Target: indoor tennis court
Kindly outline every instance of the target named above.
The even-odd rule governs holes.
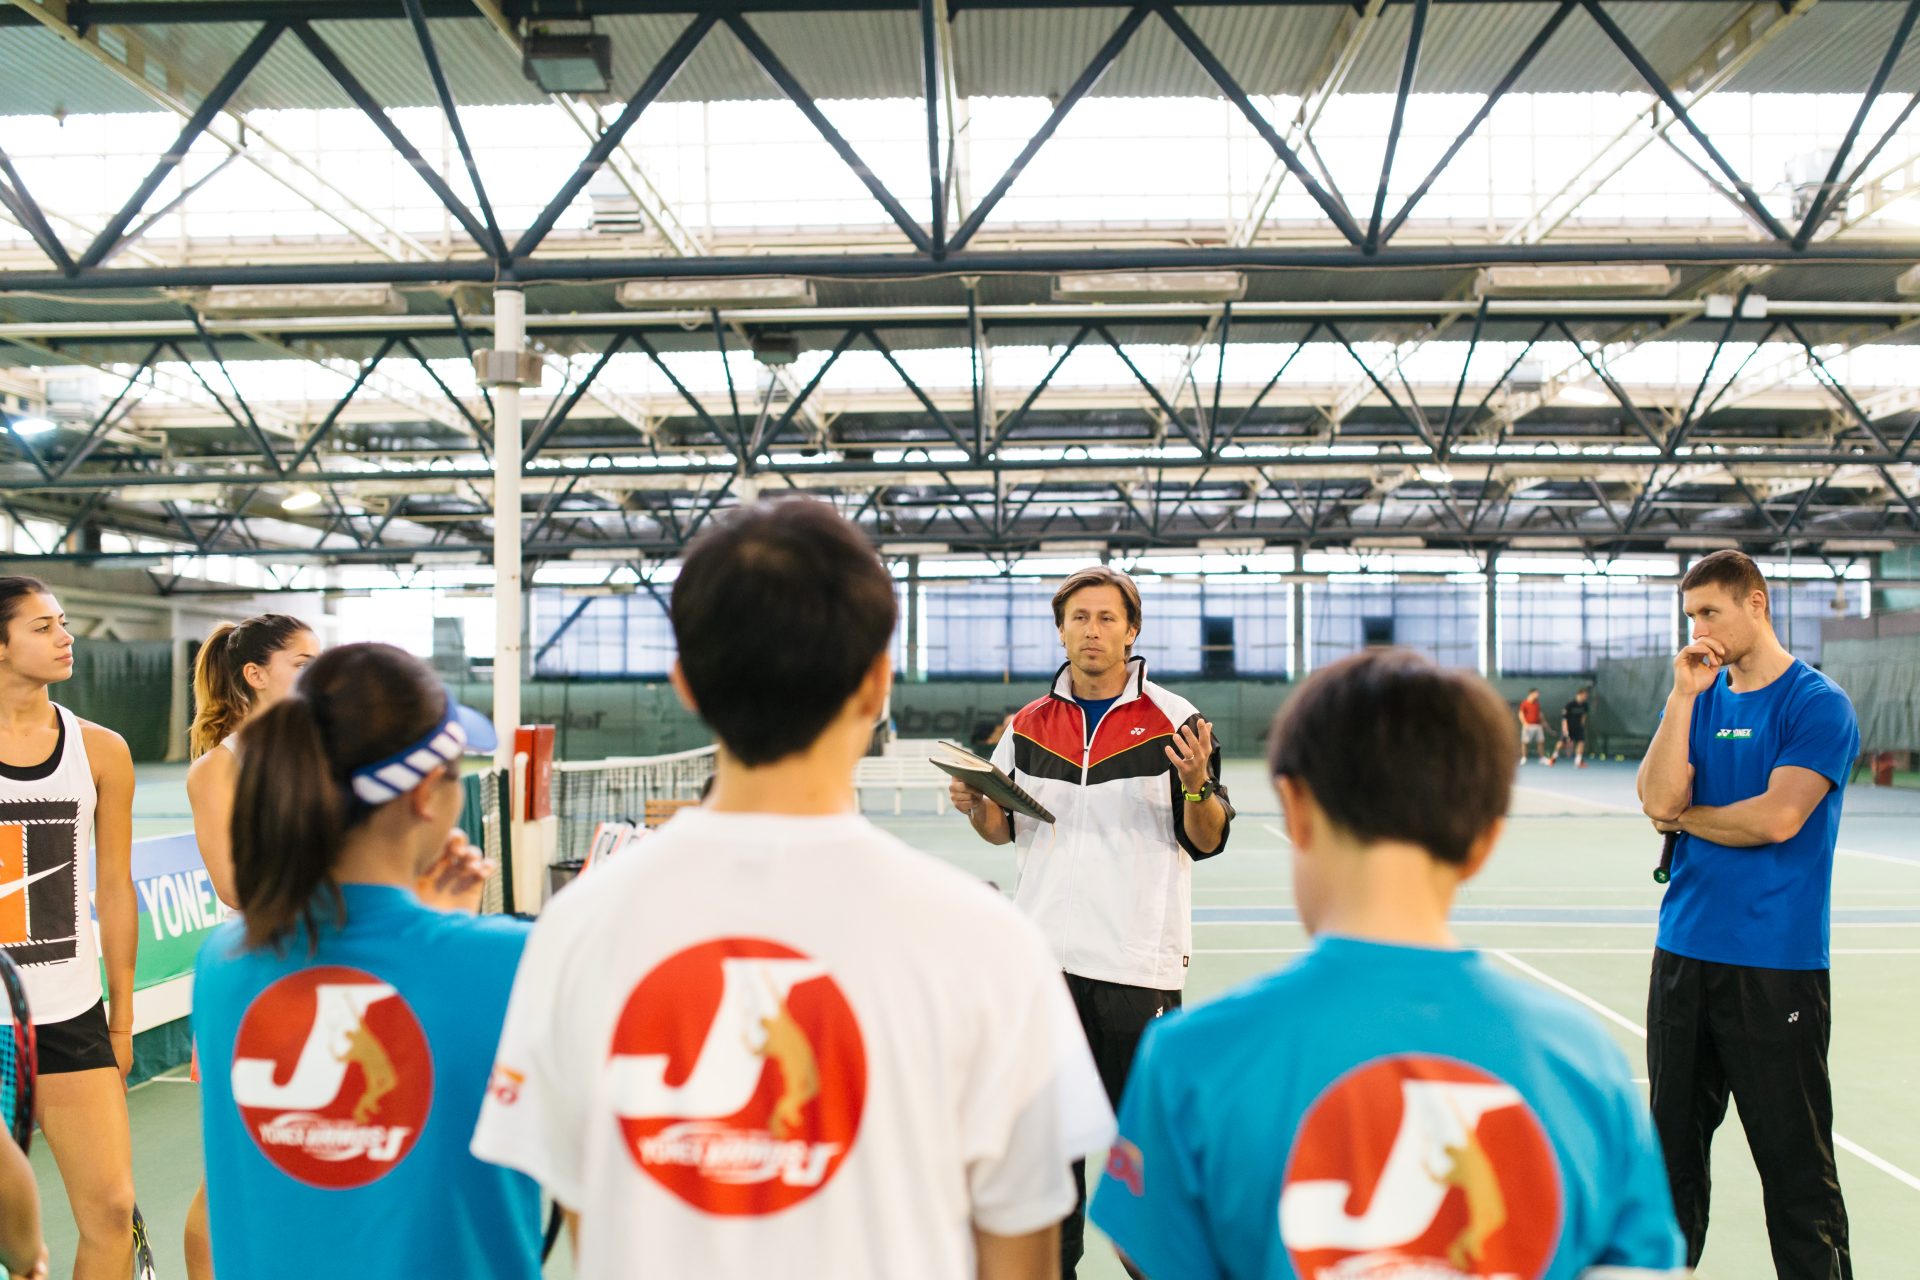
[[[1192,968],[1160,913],[1151,923],[1168,984],[1068,975],[1200,1003],[1305,951],[1265,757],[1276,712],[1328,666],[1389,647],[1483,677],[1517,720],[1525,759],[1502,853],[1458,901],[1453,927],[1500,968],[1585,1007],[1624,1048],[1642,1086],[1661,843],[1635,796],[1635,765],[1658,743],[1676,653],[1696,635],[1680,584],[1729,552],[1760,575],[1780,669],[1847,694],[1858,729],[1822,777],[1848,776],[1832,893],[1834,1143],[1860,1276],[1907,1276],[1920,1208],[1920,1025],[1920,369],[1920,0],[1044,0],[0,0],[0,944],[91,988],[94,954],[133,991],[53,1074],[74,1077],[128,1051],[135,1178],[163,1278],[209,1279],[181,1239],[203,1167],[191,1054],[196,956],[219,923],[240,727],[294,687],[288,665],[369,640],[395,645],[485,732],[383,743],[396,767],[425,741],[462,780],[465,834],[501,868],[479,893],[482,914],[538,914],[581,863],[650,839],[712,781],[715,735],[674,693],[676,585],[701,539],[775,497],[830,505],[892,585],[891,692],[855,778],[859,806],[886,829],[1012,895],[1020,868],[947,807],[936,743],[992,752],[1072,650],[1054,592],[1089,566],[1119,571],[1140,625],[1124,646],[1164,697],[1208,721],[1239,815],[1225,856],[1192,866]],[[17,810],[52,768],[91,806],[51,702],[122,737],[137,773],[128,892],[88,898],[87,851],[42,865]],[[1756,1165],[1733,1115],[1715,1142],[1707,1280],[1774,1275]],[[77,1233],[45,1140],[31,1146],[55,1277],[73,1273]],[[9,625],[24,599],[73,647],[15,680]],[[86,1250],[121,1248],[123,1211],[96,1188]],[[1174,814],[1222,812],[1175,764]],[[1687,957],[1818,982],[1819,964]],[[197,803],[214,836],[196,835],[186,772],[216,761]],[[1115,708],[1077,673],[1066,685],[1094,720]],[[725,635],[781,645],[780,628],[745,615]],[[1095,1241],[1079,1274],[1118,1280],[1112,1249]],[[1463,1188],[1445,1213],[1502,1219]],[[119,1125],[113,1089],[87,1115]]]
[[[1910,1013],[1910,993],[1920,981],[1920,862],[1910,834],[1920,815],[1920,794],[1857,786],[1849,794],[1834,888],[1834,1088],[1841,1177],[1851,1215],[1855,1260],[1861,1274],[1899,1275],[1909,1248],[1907,1224],[1920,1209],[1920,1121],[1907,1104],[1920,1037]],[[1455,918],[1460,939],[1497,957],[1499,963],[1585,1004],[1608,1022],[1624,1052],[1643,1075],[1647,971],[1660,888],[1649,878],[1658,848],[1644,818],[1631,810],[1632,772],[1627,764],[1602,763],[1583,773],[1528,773],[1517,794],[1509,830],[1487,873],[1463,892]],[[1198,865],[1194,882],[1195,950],[1188,997],[1195,1001],[1288,962],[1306,943],[1290,905],[1287,852],[1274,801],[1256,761],[1231,763],[1228,783],[1241,815],[1228,855]],[[177,1069],[136,1088],[132,1095],[137,1179],[142,1205],[154,1222],[179,1222],[199,1177],[197,1092]],[[1701,1277],[1723,1280],[1766,1274],[1768,1266],[1759,1184],[1733,1114],[1716,1142],[1714,1219]],[[869,810],[888,830],[982,878],[1012,884],[1011,854],[977,845],[953,813],[892,815],[886,803]],[[142,833],[170,834],[182,825],[177,769],[154,768],[143,775]],[[49,1159],[36,1151],[35,1164],[49,1190],[49,1241],[56,1261],[71,1241]],[[1081,1269],[1085,1276],[1119,1280],[1124,1274],[1105,1245],[1094,1245]],[[571,1275],[563,1248],[545,1274]]]

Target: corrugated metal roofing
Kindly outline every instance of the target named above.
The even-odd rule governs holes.
[[[1730,82],[1729,89],[1740,92],[1862,92],[1868,86],[1894,35],[1904,5],[1895,4],[1821,4],[1803,17],[1789,38],[1773,42]],[[1920,38],[1910,38],[1886,86],[1889,92],[1920,92]]]
[[[1059,96],[1081,71],[1127,12],[1117,7],[963,10],[953,23],[956,70],[963,93],[985,96]],[[822,99],[898,98],[921,92],[917,18],[911,12],[754,15],[748,20],[813,95]],[[1182,14],[1252,94],[1298,96],[1310,90],[1356,20],[1346,6],[1246,5],[1193,7]],[[1733,80],[1744,91],[1845,92],[1863,89],[1903,8],[1897,0],[1820,4]],[[46,30],[16,27],[0,30],[0,113],[114,112],[149,109],[145,97]],[[1434,6],[1415,88],[1425,92],[1485,92],[1555,9],[1549,2],[1493,2]],[[434,99],[417,49],[396,5],[395,21],[316,21],[316,25],[381,102],[390,107],[430,105]],[[475,106],[542,101],[499,34],[477,17],[433,20],[432,30],[458,102]],[[1776,12],[1733,0],[1617,4],[1609,11],[1663,73],[1675,74],[1741,15]],[[1525,92],[1609,92],[1639,88],[1636,75],[1586,14],[1572,14],[1518,87]],[[1150,18],[1094,92],[1104,96],[1212,95],[1214,86],[1161,22]],[[778,92],[729,31],[718,26],[663,96],[670,101],[769,99]],[[239,107],[346,107],[347,100],[293,38],[285,37],[236,98]],[[210,83],[254,34],[246,23],[139,28],[149,48]],[[688,21],[684,15],[603,17],[599,28],[613,37],[615,90],[630,93]],[[1391,93],[1397,82],[1412,7],[1400,2],[1384,11],[1365,41],[1344,88],[1349,93]],[[1914,42],[1889,88],[1920,89],[1920,41]]]
[[[35,28],[0,28],[0,114],[75,114],[95,112],[138,112],[154,110],[151,99],[88,56],[49,33]]]

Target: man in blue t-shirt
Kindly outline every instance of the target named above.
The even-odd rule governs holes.
[[[1092,1204],[1092,1218],[1152,1280],[1370,1280],[1511,1275],[1566,1280],[1599,1265],[1663,1275],[1680,1263],[1681,1243],[1649,1118],[1622,1052],[1594,1019],[1563,998],[1504,972],[1454,939],[1447,918],[1457,887],[1484,866],[1504,825],[1519,742],[1515,717],[1487,682],[1399,649],[1362,652],[1314,675],[1285,705],[1271,733],[1270,762],[1286,820],[1298,912],[1317,944],[1303,960],[1196,1009],[1158,1020],[1148,1032],[1123,1100],[1119,1136]]]
[[[1649,983],[1648,1056],[1653,1108],[1691,1266],[1700,1260],[1708,1225],[1711,1138],[1733,1095],[1762,1181],[1772,1256],[1781,1280],[1847,1280],[1851,1275],[1847,1219],[1833,1153],[1831,1088],[1827,1059],[1830,1030],[1829,933],[1832,873],[1845,784],[1860,747],[1850,699],[1834,682],[1789,654],[1772,631],[1766,580],[1750,557],[1728,549],[1696,562],[1680,583],[1695,638],[1675,657],[1673,687],[1639,775],[1639,797],[1659,831],[1678,834]]]

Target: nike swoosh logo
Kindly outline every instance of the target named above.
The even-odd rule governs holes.
[[[66,868],[68,864],[62,865],[14,880],[0,885],[0,900],[9,897],[31,884]]]

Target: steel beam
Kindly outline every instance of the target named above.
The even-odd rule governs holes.
[[[320,423],[299,448],[286,468],[290,471],[297,471],[315,452],[331,432],[340,415],[373,373],[377,365],[392,349],[398,340],[390,337],[383,342],[370,359],[366,361],[344,395],[339,398]]]
[[[825,115],[804,88],[745,18],[736,13],[727,13],[723,20],[759,66],[804,115],[833,150],[838,154],[906,236],[915,249],[931,257],[933,241]]]
[[[530,256],[597,172],[613,157],[642,113],[665,90],[719,18],[715,12],[709,11],[698,14],[658,61],[615,120],[595,139],[587,154],[560,189],[514,245],[511,256],[519,260]]]
[[[225,380],[243,419],[240,423],[251,436],[271,468],[277,472],[284,470],[272,444],[240,392],[212,336],[206,331],[196,311],[189,309],[188,314],[204,346]],[[207,390],[219,400],[218,394],[208,385]]]
[[[1890,44],[1861,100],[1860,104],[1805,217],[1793,240],[1794,246],[1804,248],[1840,191],[1835,184],[1870,112],[1897,63],[1920,12],[1920,0],[1909,0]]]
[[[504,264],[508,256],[508,250],[484,187],[475,157],[462,124],[429,29],[428,20],[419,0],[402,0],[446,122],[467,171],[486,230],[486,238],[482,242],[498,262]]]
[[[1328,322],[1324,327],[1346,351],[1372,384],[1430,452],[1438,453],[1438,444],[1428,426],[1417,414],[1417,405],[1413,413],[1403,406],[1386,385],[1358,354],[1352,344],[1335,324]]]
[[[1414,0],[1414,12],[1403,59],[1402,68],[1380,174],[1364,246],[1368,252],[1376,252],[1381,242],[1381,228],[1387,194],[1406,109],[1414,84],[1430,6],[1430,0]]]
[[[1387,244],[1407,221],[1415,207],[1484,123],[1496,106],[1520,79],[1578,4],[1578,0],[1564,0],[1510,68],[1490,92],[1479,108],[1427,175],[1410,195],[1378,238],[1378,244]]]
[[[1581,0],[1583,6],[1646,83],[1663,102],[1739,194],[1757,222],[1777,240],[1790,241],[1793,237],[1765,206],[1754,189],[1736,170],[1694,121],[1685,106],[1644,55],[1605,10],[1599,0]]]
[[[1052,137],[1066,117],[1105,74],[1149,15],[1149,6],[1139,5],[1130,10],[1091,61],[1057,102],[1048,116],[981,202],[972,209],[945,247],[943,255],[957,253],[974,237],[988,216],[1038,153]]]
[[[1689,109],[1727,85],[1767,47],[1790,31],[1820,0],[1756,0],[1721,26],[1672,82],[1685,96]],[[1589,199],[1677,121],[1672,117],[1661,118],[1662,102],[1657,98],[1625,125],[1599,152],[1544,203],[1502,237],[1502,243],[1540,243],[1548,238]]]
[[[4,150],[0,148],[0,174],[6,181],[0,185],[0,193],[45,255],[63,272],[71,271],[75,265],[65,247],[48,222],[44,213],[31,196],[24,182]]]
[[[1365,237],[1345,206],[1313,177],[1297,154],[1265,118],[1217,56],[1200,38],[1172,6],[1157,3],[1155,10],[1193,57],[1293,173],[1350,245],[1357,249],[1363,249]]]
[[[590,389],[601,372],[625,344],[627,335],[616,335],[582,379],[563,399],[557,400],[544,419],[536,428],[524,447],[522,460],[524,464],[531,463]]]
[[[515,263],[514,276],[525,283],[795,275],[826,279],[921,278],[950,275],[1175,270],[1346,269],[1460,268],[1507,264],[1849,264],[1911,265],[1915,253],[1909,241],[1849,242],[1817,242],[1800,251],[1787,242],[1606,242],[1537,244],[1385,246],[1371,256],[1360,249],[1309,245],[1232,248],[1045,249],[967,252],[938,262],[926,254],[767,254],[692,259],[655,257],[530,260]],[[81,269],[73,276],[47,271],[0,272],[0,293],[326,284],[361,283],[422,284],[485,283],[500,273],[492,262],[454,260],[431,262],[317,262],[270,265]]]
[[[291,21],[313,14],[312,0],[90,0],[84,7],[89,25],[214,25],[279,20]],[[727,7],[745,13],[790,14],[830,14],[913,13],[918,0],[733,0]],[[572,0],[565,12],[583,17],[626,16],[665,16],[697,13],[711,7],[700,0]],[[967,0],[965,8],[975,10],[1066,10],[1112,8],[1110,0]],[[398,16],[389,0],[327,0],[328,19],[364,21],[395,20]],[[422,0],[428,17],[460,18],[473,16],[474,0]],[[534,0],[498,0],[497,9],[511,20],[550,13]],[[1267,8],[1352,8],[1354,0],[1261,0]],[[1182,0],[1185,8],[1244,7],[1247,0]],[[0,11],[0,28],[31,25],[24,15]],[[1435,0],[1440,4],[1467,5],[1485,0]],[[1626,4],[1664,2],[1660,0],[1615,0]],[[1866,2],[1862,0],[1828,0],[1832,3]]]
[[[482,223],[391,119],[373,96],[325,41],[314,31],[309,23],[303,21],[293,25],[292,31],[327,73],[404,159],[483,252],[494,253],[497,229]]]
[[[193,145],[286,29],[278,21],[264,24],[221,79],[188,118],[177,138],[74,264],[79,269],[99,267],[123,241],[123,234],[148,200],[185,157]]]

